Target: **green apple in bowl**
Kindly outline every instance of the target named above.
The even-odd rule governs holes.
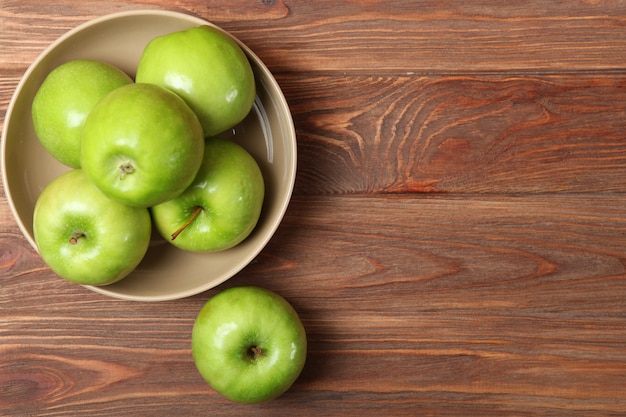
[[[184,191],[194,179],[202,162],[204,147],[204,137],[202,128],[195,114],[183,100],[173,92],[155,85],[135,83],[116,89],[103,98],[88,115],[81,135],[81,166],[90,178],[105,195],[122,203],[138,207],[148,207],[175,197]]]
[[[206,139],[203,162],[192,184],[179,196],[150,208],[155,225],[161,236],[180,249],[196,252],[213,252],[228,249],[240,243],[251,234],[260,217],[265,193],[264,179],[260,168],[256,161],[244,147],[226,139],[214,137]]]
[[[307,339],[305,329],[296,311],[284,298],[274,292],[255,286],[231,287],[220,292],[207,301],[199,313],[192,328],[192,355],[197,368],[204,380],[215,390],[231,400],[242,403],[259,403],[276,398],[289,389],[301,373],[306,360],[307,348]]]
[[[246,55],[236,41],[222,31],[212,26],[202,25],[156,37],[150,41],[142,52],[136,73],[136,82],[156,84],[172,90],[183,98],[197,114],[201,122],[206,136],[213,136],[231,128],[243,120],[252,107],[256,94],[256,90],[254,74]]]
[[[93,60],[71,60],[55,68],[48,74],[35,94],[31,108],[34,130],[39,140],[46,150],[58,161],[72,168],[80,168],[80,134],[87,116],[100,99],[118,87],[132,83],[132,79],[120,69],[110,64]]]
[[[137,267],[147,252],[151,237],[151,221],[148,209],[131,207],[117,202],[108,198],[92,183],[81,169],[75,169],[66,172],[46,186],[36,202],[33,217],[34,238],[40,255],[56,274],[70,281],[81,284],[99,286],[111,284],[124,278]]]

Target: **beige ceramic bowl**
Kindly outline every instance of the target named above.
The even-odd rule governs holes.
[[[123,280],[109,286],[88,288],[106,295],[127,300],[154,301],[177,299],[197,294],[218,285],[236,274],[257,256],[275,232],[287,208],[294,185],[297,159],[295,131],[287,103],[276,81],[261,60],[248,48],[238,41],[250,60],[257,79],[257,98],[251,114],[227,136],[244,146],[256,159],[262,169],[266,183],[266,197],[261,218],[253,234],[237,247],[219,253],[203,254],[186,253],[175,248],[155,235],[147,255],[136,271]],[[4,188],[12,212],[23,234],[33,248],[37,249],[33,237],[32,219],[35,202],[42,190],[51,180],[68,169],[52,158],[41,146],[33,130],[31,115],[31,104],[36,91],[48,73],[60,64],[73,59],[93,59],[112,63],[133,77],[143,48],[154,37],[195,26],[209,23],[199,18],[174,12],[151,10],[116,13],[99,18],[81,25],[65,34],[46,49],[29,68],[18,85],[7,111],[2,136],[2,171]]]

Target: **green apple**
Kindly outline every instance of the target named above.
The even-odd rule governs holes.
[[[204,147],[204,137],[201,126],[195,114],[183,100],[174,93],[159,86],[147,84],[131,84],[116,89],[103,98],[88,115],[81,137],[81,166],[90,178],[103,193],[114,200],[137,207],[148,207],[177,196],[191,184],[202,162]]]
[[[305,330],[296,311],[283,297],[269,290],[252,286],[227,288],[209,299],[198,314],[192,330],[192,355],[198,371],[207,383],[218,392],[233,401],[244,403],[257,403],[274,399],[290,388],[300,374],[305,364],[307,349],[307,340]]]
[[[147,208],[135,208],[114,201],[108,198],[97,189],[81,169],[75,169],[62,174],[46,186],[36,202],[33,218],[34,238],[41,256],[54,272],[63,278],[79,284],[101,286],[121,280],[133,271],[143,258],[148,248],[151,236],[151,220]]]
[[[155,226],[164,238],[180,249],[198,252],[218,251],[230,248],[238,244],[251,234],[259,219],[263,204],[265,190],[263,175],[255,159],[241,146],[226,139],[214,137],[206,139],[204,158],[203,162],[193,183],[181,194],[177,197],[152,207],[151,211]]]
[[[43,146],[52,156],[62,163],[70,167],[76,168],[80,167],[80,133],[87,116],[99,100],[116,88],[132,83],[132,79],[123,71],[112,65],[102,62],[90,60],[73,60],[60,65],[48,74],[34,96],[32,107],[32,116],[35,133]]]
[[[251,109],[256,93],[254,74],[246,55],[239,46],[230,36],[218,29],[207,25],[171,33],[152,39],[142,53],[136,73],[136,82],[153,83],[170,89],[185,99],[199,117],[206,136],[212,136],[231,128],[244,119]]]

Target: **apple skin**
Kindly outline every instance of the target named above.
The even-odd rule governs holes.
[[[283,297],[269,290],[253,286],[243,286],[226,289],[209,299],[198,314],[192,330],[192,355],[197,368],[204,380],[215,390],[232,401],[243,403],[257,403],[274,399],[288,390],[299,376],[305,364],[307,352],[307,339],[305,329],[296,311]],[[255,357],[254,349],[258,349]]]
[[[196,116],[186,103],[174,93],[162,87],[146,84],[131,84],[112,91],[97,104],[88,116],[82,133],[81,166],[89,177],[104,194],[117,201],[137,207],[148,207],[172,198],[183,192],[194,179],[202,162],[204,147],[204,138],[201,126]]]
[[[108,198],[97,189],[80,168],[62,174],[46,186],[36,202],[33,218],[34,236],[40,255],[56,274],[69,281],[85,285],[103,286],[116,282],[124,278],[136,268],[147,252],[151,236],[151,220],[147,208],[136,208],[121,204]]]
[[[150,208],[155,226],[161,236],[180,249],[196,252],[213,252],[228,249],[240,243],[250,235],[258,222],[264,201],[265,189],[263,175],[255,159],[241,146],[226,139],[214,137],[206,140],[204,158],[203,162],[193,183],[179,196]],[[198,206],[202,209],[199,213],[173,241],[171,235],[190,219]]]
[[[46,150],[56,159],[63,164],[73,168],[80,168],[80,134],[87,116],[100,99],[118,87],[132,83],[132,79],[123,71],[112,65],[102,62],[91,60],[73,60],[60,65],[50,72],[46,77],[34,97],[32,107],[32,114],[34,130],[39,140]]]
[[[152,83],[168,88],[182,97],[197,114],[201,122],[206,136],[213,136],[229,129],[241,122],[250,111],[256,95],[256,89],[253,71],[245,53],[231,37],[218,29],[210,26],[199,26],[185,30],[171,33],[152,39],[142,53],[136,73],[136,82]]]

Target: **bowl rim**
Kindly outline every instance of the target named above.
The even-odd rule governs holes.
[[[205,284],[184,290],[162,295],[130,295],[113,291],[104,286],[81,285],[97,293],[123,300],[136,301],[166,301],[180,299],[196,295],[215,287],[233,277],[248,265],[263,250],[274,235],[281,223],[290,203],[295,185],[297,166],[297,142],[295,128],[292,115],[287,101],[282,90],[273,75],[262,60],[245,44],[235,36],[221,27],[203,18],[182,12],[162,9],[136,9],[105,14],[83,22],[67,31],[57,38],[42,51],[28,67],[21,77],[12,95],[6,110],[1,134],[0,157],[0,166],[5,197],[9,206],[11,213],[23,236],[32,248],[38,253],[38,248],[33,238],[28,232],[17,210],[12,196],[13,192],[7,178],[6,155],[7,149],[7,137],[16,101],[34,71],[46,57],[60,45],[83,30],[109,21],[136,16],[154,16],[169,17],[185,20],[192,24],[201,25],[209,25],[223,32],[235,40],[257,69],[263,74],[264,86],[275,94],[274,98],[280,107],[289,110],[280,116],[285,119],[285,132],[288,136],[285,142],[291,143],[293,157],[289,158],[289,164],[285,167],[289,170],[289,175],[284,183],[288,186],[285,199],[281,201],[276,210],[276,215],[271,226],[253,250],[237,263],[237,267],[231,269],[220,277]]]

